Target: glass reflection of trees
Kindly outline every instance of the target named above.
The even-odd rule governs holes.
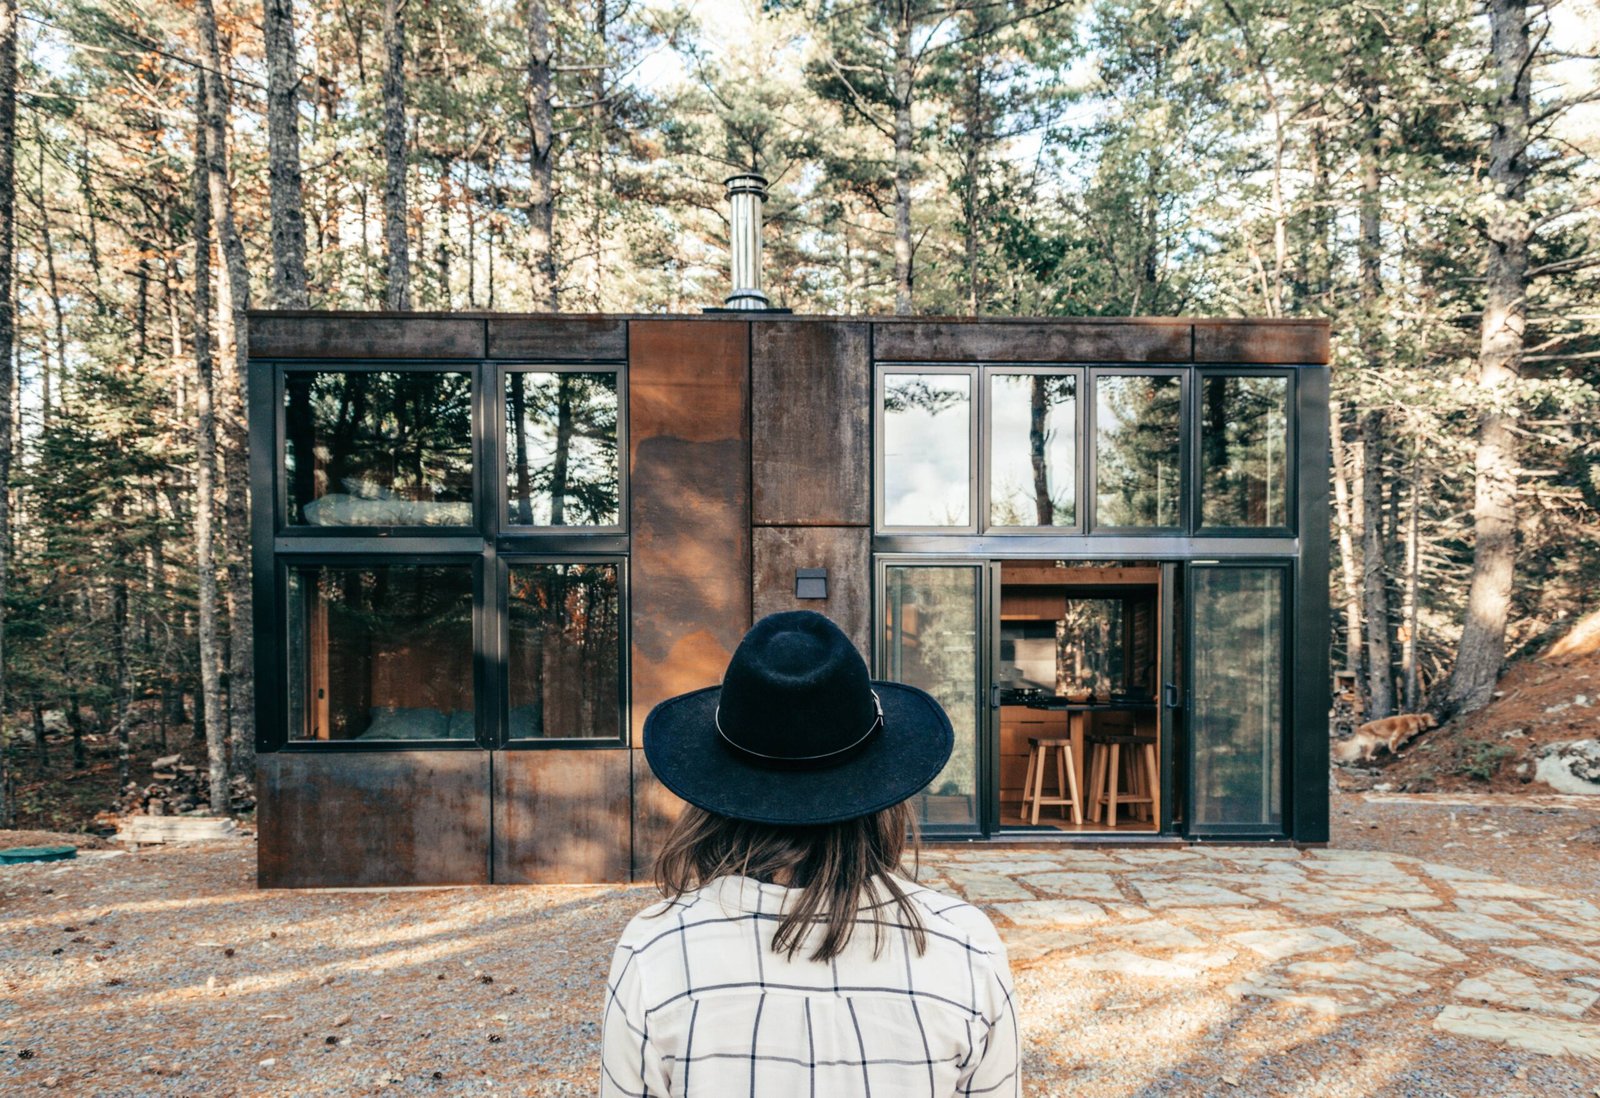
[[[1124,644],[1124,603],[1122,599],[1068,596],[1065,601],[1064,617],[1057,622],[1058,667],[1057,693],[1080,687],[1090,689],[1102,696],[1127,687]]]
[[[285,413],[285,472],[290,525],[405,525],[472,525],[472,387],[468,373],[435,371],[361,371],[296,371],[286,374]]]
[[[510,738],[517,739],[547,737],[620,738],[619,682],[620,650],[618,566],[611,563],[540,564],[513,564],[509,570],[509,648],[507,661]]]
[[[1254,823],[1269,827],[1280,823],[1283,722],[1283,670],[1282,570],[1270,568],[1224,568],[1198,567],[1193,569],[1194,650],[1194,818],[1196,823]]]
[[[518,371],[507,374],[506,427],[508,508],[506,520],[515,525],[552,526],[619,526],[618,390],[615,372],[548,372]]]
[[[1235,527],[1277,528],[1287,526],[1287,411],[1288,379],[1280,376],[1229,376],[1212,374],[1201,378],[1201,438],[1202,526],[1222,528]]]
[[[1175,376],[1108,375],[1096,378],[1096,523],[1103,527],[1175,527],[1181,525],[1180,441],[1181,437],[1181,381]]]
[[[1075,516],[1077,378],[1071,375],[990,374],[990,523],[995,526],[1020,527],[1073,525]]]
[[[474,734],[472,607],[472,568],[466,565],[297,565],[289,568],[287,590],[289,618],[291,738],[306,740],[380,740],[470,739]]]
[[[970,567],[893,566],[888,569],[884,604],[888,614],[885,677],[919,687],[934,696],[947,711],[955,733],[955,747],[949,762],[918,800],[925,822],[932,824],[975,824],[978,711],[976,570]]]
[[[970,437],[971,376],[964,374],[889,374],[883,380],[884,524],[891,526],[966,526],[970,521],[971,442]]]

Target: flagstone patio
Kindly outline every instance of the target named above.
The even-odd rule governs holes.
[[[1600,822],[1600,807],[1493,806],[1374,803],[1340,797],[1338,849],[1213,848],[941,847],[926,852],[922,877],[989,910],[1011,951],[1024,1039],[1027,1096],[1259,1095],[1600,1098],[1600,867],[1595,849],[1562,840]],[[372,1094],[593,1094],[601,997],[611,945],[627,918],[654,898],[650,888],[597,886],[295,892],[256,889],[250,840],[133,852],[89,851],[76,862],[0,868],[0,1092],[205,1095]],[[1375,821],[1414,853],[1352,849],[1382,836]],[[1503,838],[1473,838],[1485,817]]]

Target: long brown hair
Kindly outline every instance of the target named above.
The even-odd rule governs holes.
[[[900,921],[910,930],[919,956],[926,950],[926,934],[917,910],[894,877],[904,856],[911,852],[914,863],[919,850],[915,816],[906,801],[866,816],[830,824],[803,826],[781,826],[731,819],[687,805],[664,844],[656,863],[656,883],[664,896],[672,900],[718,877],[736,875],[767,881],[779,876],[800,893],[780,917],[772,949],[793,959],[814,925],[826,928],[810,959],[823,962],[841,954],[852,934],[864,899],[876,910],[893,905],[900,917],[874,911],[874,956],[882,949],[884,925]]]

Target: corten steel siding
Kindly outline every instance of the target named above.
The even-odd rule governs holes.
[[[1291,561],[1291,735],[1287,753],[1285,832],[1292,839],[1317,843],[1327,838],[1327,325],[1318,322],[1141,320],[991,321],[759,317],[588,317],[305,313],[252,315],[251,441],[260,744],[260,882],[278,886],[475,882],[614,881],[647,876],[665,827],[682,806],[652,776],[639,748],[642,718],[660,698],[715,682],[751,619],[781,609],[812,608],[834,617],[870,659],[872,651],[871,562],[874,553],[934,553],[964,557],[1260,557]],[[482,563],[474,644],[480,711],[486,713],[503,686],[498,554],[529,549],[499,522],[504,490],[490,456],[498,445],[495,396],[505,364],[626,363],[627,533],[601,538],[578,534],[546,539],[543,551],[627,555],[626,741],[503,750],[495,717],[480,721],[479,741],[446,748],[345,750],[287,746],[280,553],[325,560],[453,552]],[[1184,367],[1221,364],[1296,368],[1296,530],[1281,537],[881,535],[872,534],[872,387],[875,362]],[[479,389],[474,415],[480,504],[476,537],[321,530],[308,534],[278,529],[278,371],[283,365],[429,364],[473,372]],[[795,599],[794,569],[821,566],[830,574],[826,601]]]

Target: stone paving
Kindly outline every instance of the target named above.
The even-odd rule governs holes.
[[[1180,986],[1240,1003],[1273,1002],[1282,1008],[1341,1019],[1386,1010],[1397,1004],[1425,1002],[1435,1031],[1533,1053],[1600,1062],[1600,906],[1584,899],[1509,883],[1486,874],[1386,852],[1239,848],[971,851],[946,847],[924,853],[923,880],[958,892],[993,915],[1019,971],[1046,959],[1057,969]]]

